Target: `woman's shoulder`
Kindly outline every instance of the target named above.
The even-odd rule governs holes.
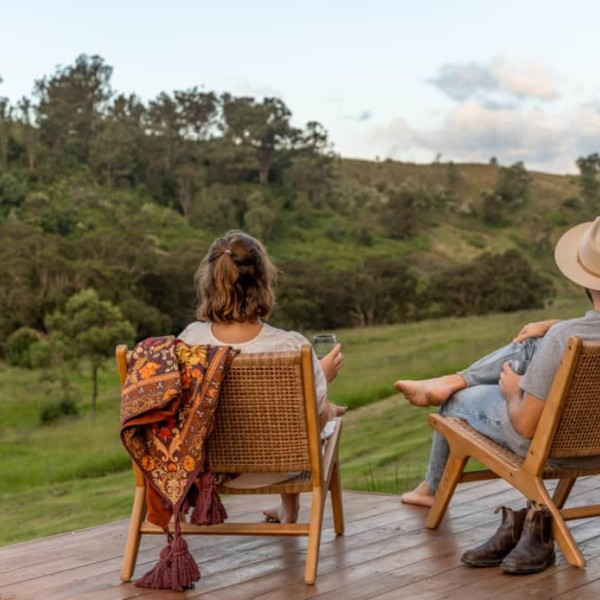
[[[310,343],[304,335],[296,331],[277,328],[265,323],[262,330],[260,338],[261,343],[269,346],[273,346],[273,350],[297,349],[304,345],[310,345]]]
[[[179,335],[178,338],[184,342],[190,344],[197,344],[208,343],[208,339],[210,336],[210,323],[199,321],[194,321],[196,322],[189,323]]]

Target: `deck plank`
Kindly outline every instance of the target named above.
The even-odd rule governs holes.
[[[335,537],[329,505],[326,510],[317,581],[313,587],[303,583],[306,538],[187,536],[188,544],[201,569],[202,578],[194,588],[183,593],[147,590],[119,582],[119,575],[128,522],[123,521],[0,548],[0,600],[114,600],[118,599],[161,600],[181,599],[242,600],[258,598],[262,600],[298,600],[308,598],[358,600],[369,599],[388,600],[405,598],[479,600],[483,598],[558,598],[568,600],[600,598],[600,518],[571,522],[571,528],[588,562],[583,570],[570,566],[559,551],[556,565],[539,574],[522,577],[507,576],[498,569],[472,569],[460,564],[460,553],[488,537],[497,527],[500,517],[492,511],[501,504],[515,508],[523,507],[523,498],[500,480],[460,485],[441,527],[434,531],[425,528],[426,509],[401,505],[397,496],[344,491],[346,534],[341,537]],[[165,536],[143,536],[135,577],[139,577],[155,564]],[[243,496],[225,497],[230,518],[259,519],[260,511]],[[572,494],[572,503],[590,501],[600,496],[600,478],[587,478],[578,482]],[[265,507],[277,498],[264,498]]]

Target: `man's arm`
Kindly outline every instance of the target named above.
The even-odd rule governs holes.
[[[531,439],[537,427],[544,406],[544,402],[531,394],[522,391],[519,385],[521,377],[513,371],[507,362],[503,367],[499,382],[500,390],[506,401],[508,416],[515,430],[522,436],[526,438]]]

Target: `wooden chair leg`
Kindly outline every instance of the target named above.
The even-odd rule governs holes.
[[[314,584],[317,573],[320,545],[325,496],[324,492],[322,488],[314,488],[312,495],[312,500],[310,520],[308,539],[306,556],[305,577],[305,583],[310,585]]]
[[[126,544],[121,572],[121,581],[126,582],[130,581],[134,571],[138,553],[141,536],[140,527],[145,515],[145,486],[135,486],[134,500]]]
[[[339,462],[337,459],[332,470],[332,474],[330,488],[334,528],[336,535],[343,535],[345,530],[343,509],[342,492],[340,476]]]
[[[553,494],[553,500],[558,508],[562,508],[566,502],[574,485],[576,481],[576,478],[564,478],[559,480]]]
[[[426,522],[426,527],[432,529],[436,529],[442,521],[448,506],[468,459],[466,455],[459,455],[451,449],[449,457],[439,486],[436,492],[433,504],[429,511]]]
[[[520,489],[529,499],[546,506],[551,513],[553,518],[553,531],[555,539],[565,558],[569,563],[575,566],[581,567],[585,566],[586,561],[571,533],[559,509],[553,500],[541,479],[532,479],[527,482],[530,489]]]

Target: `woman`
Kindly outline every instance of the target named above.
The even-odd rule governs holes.
[[[200,303],[196,311],[197,321],[189,324],[178,337],[188,344],[228,345],[243,352],[273,352],[295,350],[310,343],[301,333],[274,328],[264,321],[271,315],[275,302],[274,286],[277,272],[263,245],[253,237],[241,231],[232,230],[214,241],[200,265],[195,278]],[[321,429],[326,425],[327,421],[346,412],[346,408],[333,405],[327,400],[327,384],[336,377],[343,363],[341,345],[337,344],[332,351],[319,361],[313,355],[314,375]],[[282,494],[282,505],[264,511],[265,519],[287,523],[296,522],[299,509],[299,494]]]

